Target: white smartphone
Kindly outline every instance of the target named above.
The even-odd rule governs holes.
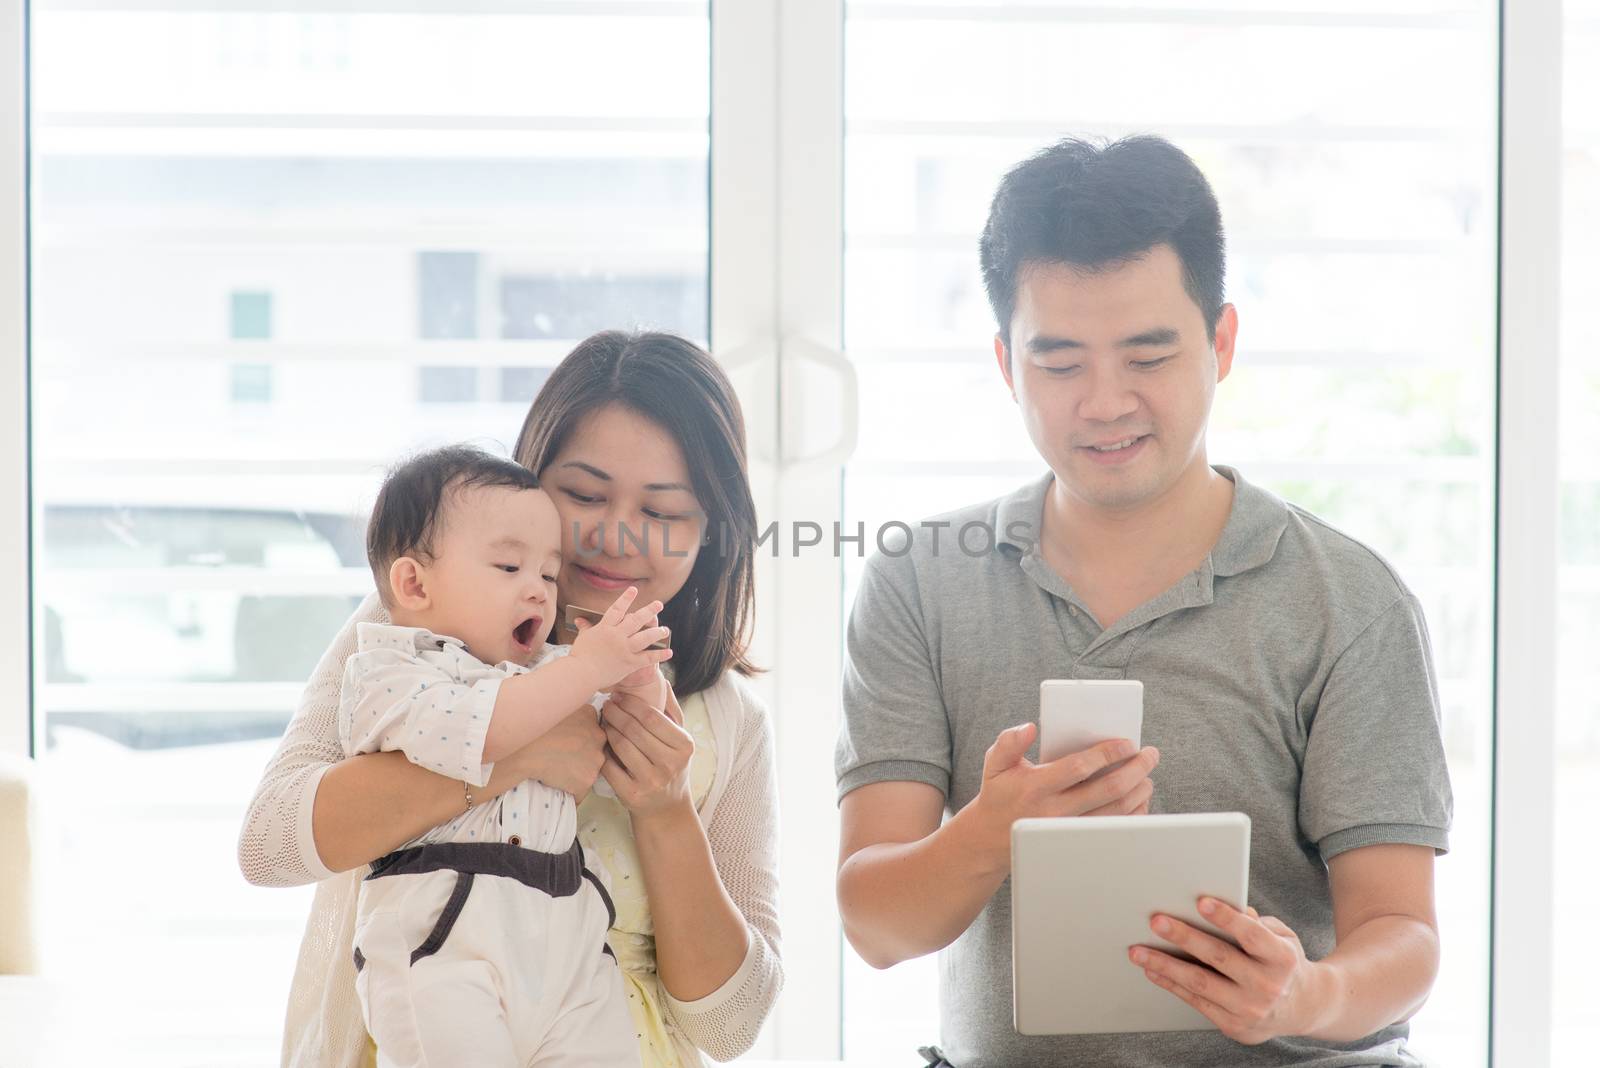
[[[1040,688],[1040,761],[1048,762],[1108,740],[1127,739],[1139,748],[1142,726],[1143,702],[1143,684],[1136,680],[1044,680]]]

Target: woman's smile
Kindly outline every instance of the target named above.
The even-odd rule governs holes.
[[[618,592],[630,585],[640,585],[643,579],[622,574],[603,567],[579,564],[574,562],[572,566],[574,573],[585,582],[596,589],[611,592]]]

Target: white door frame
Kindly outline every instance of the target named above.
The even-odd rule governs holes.
[[[0,0],[0,754],[29,755],[32,747],[30,543],[28,317],[27,254],[27,119],[26,0]]]
[[[1558,602],[1558,516],[1562,141],[1561,64],[1563,49],[1561,0],[1518,0],[1501,4],[1500,227],[1497,530],[1491,977],[1491,1064],[1546,1067],[1551,1058],[1555,736],[1556,617]]]
[[[711,341],[738,384],[751,434],[752,476],[762,530],[776,523],[773,539],[758,547],[756,661],[775,670],[759,680],[774,715],[779,793],[783,809],[780,861],[785,989],[756,1053],[790,1059],[838,1058],[841,1044],[841,951],[834,891],[837,823],[831,768],[839,705],[843,576],[830,536],[841,506],[841,449],[808,447],[807,424],[839,422],[822,416],[825,406],[851,411],[853,378],[836,354],[842,335],[842,0],[712,0]],[[795,549],[795,524],[817,522],[825,530],[821,545]],[[835,371],[831,390],[826,376],[818,383],[817,369]]]

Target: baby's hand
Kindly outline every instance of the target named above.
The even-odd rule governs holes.
[[[671,657],[671,649],[650,649],[650,645],[668,638],[669,629],[657,625],[657,615],[664,606],[657,600],[631,613],[627,611],[638,591],[630,585],[607,610],[600,620],[592,625],[582,618],[576,622],[580,632],[573,644],[573,656],[592,666],[599,680],[596,689],[612,689],[620,680],[636,675],[645,670],[656,670],[655,666]]]
[[[638,697],[658,712],[664,711],[666,704],[667,683],[659,667],[653,665],[641,669],[620,680],[612,689],[612,695],[626,694]]]

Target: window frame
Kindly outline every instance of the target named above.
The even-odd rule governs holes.
[[[783,566],[770,551],[756,554],[757,608],[753,655],[757,664],[778,669],[756,680],[773,716],[777,779],[783,814],[779,855],[785,988],[754,1055],[837,1060],[842,1049],[842,945],[833,904],[837,822],[829,769],[837,723],[843,601],[842,566],[822,552],[789,554],[789,524],[839,513],[843,469],[835,460],[794,461],[790,444],[803,439],[819,398],[801,379],[806,350],[836,351],[842,332],[843,222],[843,8],[841,0],[712,0],[711,266],[711,344],[739,388],[750,437],[751,476],[760,527],[777,521]]]
[[[28,344],[28,170],[27,153],[28,119],[27,8],[25,0],[0,1],[0,159],[0,397],[5,398],[0,418],[0,520],[0,603],[8,607],[0,617],[0,709],[0,755],[31,756],[34,748],[32,685],[31,509]]]
[[[1494,692],[1492,698],[1493,825],[1491,829],[1490,1064],[1549,1065],[1552,1048],[1553,939],[1551,878],[1554,868],[1555,693],[1557,662],[1559,475],[1559,425],[1562,156],[1562,0],[1501,0],[1501,35],[1498,338]]]

